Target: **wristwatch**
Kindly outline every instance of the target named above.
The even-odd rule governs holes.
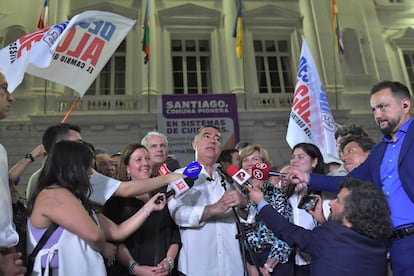
[[[33,163],[35,160],[35,159],[31,153],[27,153],[25,156],[25,158],[30,159]]]

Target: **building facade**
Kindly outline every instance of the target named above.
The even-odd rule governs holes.
[[[414,0],[337,0],[345,51],[342,58],[336,54],[332,20],[331,0],[243,0],[242,11],[244,36],[243,59],[238,59],[235,54],[235,41],[232,35],[236,12],[236,0],[149,0],[150,36],[150,61],[145,65],[142,49],[143,21],[147,0],[121,0],[113,1],[49,0],[49,25],[62,22],[79,13],[88,10],[110,11],[138,21],[92,85],[67,122],[81,125],[83,139],[111,152],[120,151],[127,143],[139,141],[146,132],[157,128],[157,98],[163,94],[211,94],[234,93],[237,99],[240,134],[240,140],[259,143],[268,149],[274,164],[281,164],[290,160],[290,150],[285,139],[301,46],[301,36],[305,37],[311,50],[327,95],[335,121],[340,124],[360,123],[374,139],[379,140],[380,134],[374,122],[369,104],[369,90],[374,83],[384,80],[400,81],[413,88],[414,79]],[[11,166],[40,142],[43,131],[50,125],[59,123],[76,98],[78,93],[66,87],[26,74],[25,79],[13,94],[17,98],[8,117],[0,123],[0,141],[7,148]],[[36,30],[36,23],[43,0],[7,0],[0,3],[0,46],[4,47],[21,36]],[[40,160],[27,170],[21,181],[24,186],[30,174],[40,166]]]

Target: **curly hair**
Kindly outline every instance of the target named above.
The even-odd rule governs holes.
[[[371,150],[376,144],[370,137],[361,137],[351,136],[346,138],[342,141],[342,142],[340,146],[340,151],[343,152],[345,147],[346,147],[349,143],[354,142],[364,151],[362,152],[370,152]]]
[[[344,178],[340,183],[340,187],[348,189],[350,191],[349,195],[345,197],[344,216],[352,225],[351,228],[356,232],[374,239],[381,240],[385,240],[389,238],[393,229],[390,217],[390,210],[384,194],[379,188],[370,182],[364,182],[354,178]]]

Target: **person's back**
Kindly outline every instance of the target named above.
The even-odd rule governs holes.
[[[329,276],[333,275],[337,276],[372,275],[379,276],[386,275],[387,268],[386,249],[384,242],[379,240],[373,239],[357,233],[351,229],[345,226],[335,222],[327,222],[315,229],[311,233],[311,238],[315,251],[312,255],[311,275],[322,276]]]
[[[370,275],[381,276],[387,274],[387,250],[388,240],[392,232],[392,225],[389,217],[390,211],[384,195],[379,188],[370,183],[351,178],[345,178],[341,183],[341,189],[336,199],[330,202],[331,212],[328,221],[312,230],[308,230],[290,223],[271,208],[263,199],[263,195],[249,188],[249,195],[258,204],[259,216],[274,233],[291,245],[295,245],[302,251],[310,255],[312,259],[310,274],[315,276],[342,275]],[[319,216],[323,216],[320,202],[315,210],[319,210]]]

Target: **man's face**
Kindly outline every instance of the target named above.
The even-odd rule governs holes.
[[[341,155],[341,158],[344,164],[344,168],[349,172],[350,172],[364,162],[367,158],[370,152],[364,152],[362,148],[359,145],[359,144],[353,141],[345,145]]]
[[[350,190],[346,188],[342,188],[339,193],[338,193],[336,198],[329,203],[330,209],[329,220],[337,222],[343,224],[346,220],[344,216],[345,202],[345,198],[350,194]]]
[[[114,177],[115,175],[115,167],[112,162],[111,158],[108,154],[104,153],[98,153],[100,154],[96,154],[95,158],[96,168],[98,172],[109,177]]]
[[[216,162],[221,152],[221,133],[216,129],[211,127],[207,127],[203,129],[196,137],[195,141],[193,143],[193,148],[196,152],[196,159],[203,164],[204,161],[211,163]]]
[[[154,164],[161,164],[165,162],[167,158],[168,154],[167,145],[166,145],[164,140],[160,136],[156,135],[151,135],[147,140],[147,145],[150,156],[151,163]]]
[[[397,99],[393,97],[390,88],[380,90],[371,96],[370,104],[373,112],[375,121],[378,126],[383,134],[389,136],[396,133],[396,132],[402,125],[405,121],[405,110],[402,101]]]
[[[12,102],[14,101],[14,97],[12,97],[8,90],[7,91],[8,85],[3,74],[0,73],[0,120],[5,118],[7,116],[7,112],[8,114]]]

